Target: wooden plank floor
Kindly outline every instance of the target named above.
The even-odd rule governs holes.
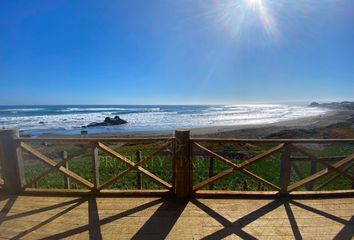
[[[240,238],[245,239],[352,239],[354,226],[354,198],[347,198],[315,200],[291,200],[287,199],[277,200],[213,199],[197,199],[186,202],[179,201],[169,198],[90,198],[56,197],[10,196],[0,193],[0,239],[133,239],[202,239]]]

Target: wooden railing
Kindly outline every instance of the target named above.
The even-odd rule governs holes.
[[[255,139],[251,140],[229,139],[192,139],[193,148],[199,149],[207,154],[210,158],[210,165],[214,165],[214,158],[225,164],[228,168],[215,175],[212,172],[212,166],[209,170],[209,177],[193,186],[193,191],[195,195],[199,190],[204,189],[216,182],[232,174],[239,172],[274,191],[278,194],[288,194],[296,190],[303,188],[309,191],[317,191],[322,189],[332,183],[340,177],[344,177],[350,183],[352,188],[354,187],[354,177],[349,172],[352,168],[354,164],[354,152],[348,156],[336,157],[318,157],[302,146],[308,144],[315,144],[322,145],[343,143],[350,144],[354,143],[354,139],[293,139]],[[203,146],[203,143],[223,144],[229,143],[238,144],[274,144],[276,145],[253,157],[247,159],[238,164]],[[247,169],[254,164],[267,158],[277,153],[280,153],[280,175],[278,184],[269,181],[253,173]],[[310,162],[310,175],[305,177],[297,167],[296,162],[306,162]],[[332,173],[336,174],[314,188],[313,183],[317,180],[326,177]],[[290,175],[292,172],[300,179],[290,184]],[[301,157],[291,155],[295,152],[302,154]],[[322,170],[317,171],[319,165],[323,166]]]
[[[274,195],[289,195],[298,190],[310,191],[315,194],[340,178],[344,178],[354,187],[353,167],[354,163],[354,150],[346,156],[319,157],[304,146],[312,144],[327,146],[331,144],[354,144],[354,139],[226,139],[190,138],[189,130],[176,130],[174,138],[90,138],[86,137],[68,138],[20,138],[17,129],[11,130],[0,130],[0,161],[5,190],[11,194],[32,193],[36,192],[60,194],[66,193],[95,194],[145,194],[170,194],[182,198],[195,195],[200,196],[210,196],[220,194],[240,194],[240,192],[220,190],[213,190],[218,182],[233,174],[239,173],[264,187],[267,191],[254,191],[258,194],[270,193]],[[142,166],[167,149],[172,152],[171,165],[172,178],[168,181],[160,177]],[[252,172],[251,168],[255,165],[270,158],[274,159],[277,154],[280,168],[278,183]],[[100,177],[100,155],[104,154],[125,165],[126,169],[101,182]],[[154,143],[154,151],[142,156],[140,150],[136,151],[135,161],[118,152],[120,146],[127,144],[138,144],[147,142]],[[222,147],[230,144],[240,148],[247,146],[254,148],[258,145],[262,145],[254,154],[242,160],[238,159],[237,155],[226,154],[221,150],[213,150],[213,146],[217,145]],[[69,152],[63,151],[60,161],[37,149],[36,143],[42,143],[59,144],[67,146],[76,146],[74,151]],[[92,178],[89,179],[70,169],[69,163],[89,152]],[[64,176],[64,189],[60,190],[50,189],[37,189],[38,183],[54,172],[58,172]],[[25,154],[46,165],[47,169],[28,179],[25,175],[23,158]],[[136,171],[136,189],[121,191],[106,190],[132,172]],[[208,160],[208,176],[200,181],[195,180],[196,163],[195,157],[204,161]],[[159,189],[143,189],[142,182],[142,176],[156,184]],[[300,170],[296,163],[310,163],[310,172],[306,175]],[[81,185],[80,189],[70,189],[71,181]],[[215,167],[218,161],[227,167],[219,171]],[[341,191],[347,194],[353,194],[354,190]],[[321,184],[313,184],[320,179],[322,180]],[[296,182],[291,178],[296,175]]]

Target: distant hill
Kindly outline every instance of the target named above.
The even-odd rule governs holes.
[[[354,110],[354,102],[346,101],[342,101],[344,102],[340,102],[322,103],[313,102],[308,106],[311,107],[321,107],[333,109],[341,109]]]

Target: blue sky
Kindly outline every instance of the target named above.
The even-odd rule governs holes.
[[[224,0],[161,0],[97,1],[89,0],[61,1],[57,0],[33,1],[1,0],[0,5],[0,79],[1,87],[0,104],[224,104],[256,102],[331,101],[354,100],[354,1],[350,0]]]

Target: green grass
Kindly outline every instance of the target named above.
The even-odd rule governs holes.
[[[270,188],[243,174],[244,173],[237,172],[217,181],[212,188],[216,190],[271,190]],[[246,169],[257,175],[276,185],[279,185],[279,177],[281,153],[277,153],[250,166]],[[167,182],[172,183],[172,154],[164,154],[155,157],[141,165],[146,169]],[[99,151],[100,161],[100,184],[124,171],[128,168],[125,164]],[[235,152],[246,152],[251,156],[257,155],[270,148],[276,146],[271,144],[260,144],[256,146],[252,145],[214,144],[207,147],[214,151],[220,152],[224,154]],[[334,145],[325,145],[324,147],[312,146],[309,151],[319,157],[338,156],[346,156],[354,152],[354,146],[347,144],[336,144]],[[112,148],[132,161],[136,162],[136,151],[140,150],[143,158],[155,151],[158,145],[154,144],[130,144],[119,147],[111,146]],[[70,170],[76,173],[82,177],[92,182],[93,178],[90,151],[76,159],[70,161]],[[193,158],[193,166],[194,170],[193,179],[194,184],[203,181],[209,177],[209,157],[203,156],[199,154]],[[79,147],[55,146],[51,146],[45,147],[39,144],[33,144],[34,147],[53,159],[60,161],[63,150],[67,151],[69,156],[77,151]],[[64,188],[64,176],[57,172],[53,172],[38,182],[36,187],[43,188]],[[137,172],[134,170],[108,187],[108,189],[137,189]],[[25,166],[25,172],[26,180],[28,181],[49,168],[42,163],[36,162]],[[336,181],[322,190],[328,190],[351,189],[352,183],[342,176]],[[296,166],[305,178],[310,175],[310,162],[297,162]],[[162,188],[143,175],[142,182],[143,189],[160,189]],[[214,160],[214,175],[229,168],[225,164],[218,160]],[[315,182],[315,187],[332,177],[336,173],[333,173],[328,176],[322,178]],[[290,177],[290,184],[300,180],[293,170]],[[71,183],[71,189],[80,189],[85,188],[73,181]],[[241,163],[243,160],[235,158],[230,160],[235,163]],[[25,153],[24,157],[29,163],[31,158]],[[318,163],[317,171],[325,167]],[[348,173],[354,175],[354,166]],[[300,153],[293,152],[292,156],[300,156]]]

